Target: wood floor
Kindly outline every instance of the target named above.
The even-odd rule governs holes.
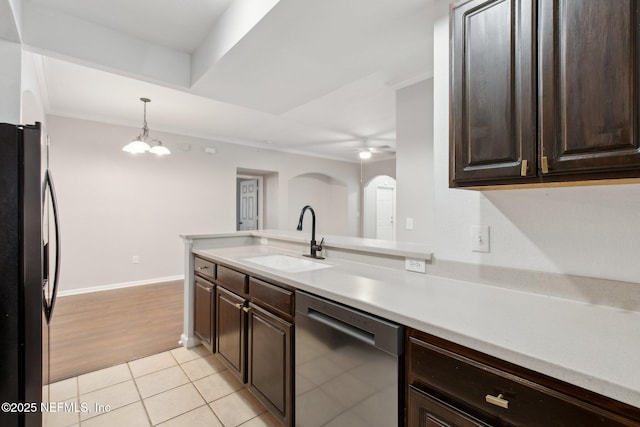
[[[50,337],[50,381],[53,382],[122,363],[178,347],[178,340],[182,332],[183,312],[183,281],[178,281],[168,282],[86,294],[61,297],[57,299],[49,331]]]

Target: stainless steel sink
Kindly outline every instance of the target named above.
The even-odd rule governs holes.
[[[280,254],[262,256],[246,258],[242,260],[280,271],[291,273],[301,272],[333,267],[331,265],[306,259]]]

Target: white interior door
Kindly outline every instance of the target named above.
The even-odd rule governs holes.
[[[251,179],[249,180],[244,180],[240,182],[240,210],[238,230],[256,230],[258,227],[258,205],[257,201],[258,195],[258,179]]]
[[[376,239],[395,240],[395,229],[394,225],[395,207],[395,189],[390,187],[378,186],[376,190]]]

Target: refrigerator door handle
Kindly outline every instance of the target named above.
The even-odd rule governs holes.
[[[51,204],[53,211],[54,218],[55,242],[55,250],[56,254],[53,287],[51,298],[49,302],[44,297],[43,300],[44,308],[47,324],[49,324],[51,319],[56,300],[59,280],[61,245],[61,241],[59,219],[56,195],[52,176],[50,171],[47,169],[45,173],[45,187],[51,197]],[[46,193],[43,193],[44,198]]]

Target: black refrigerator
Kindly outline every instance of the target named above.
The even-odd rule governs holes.
[[[22,126],[0,123],[0,353],[0,401],[3,405],[0,415],[0,426],[6,427],[21,426],[42,426],[41,402],[47,399],[47,392],[43,397],[43,387],[49,383],[49,325],[53,311],[57,289],[60,264],[60,237],[57,213],[58,209],[50,173],[48,169],[48,145],[42,136],[40,124]]]

